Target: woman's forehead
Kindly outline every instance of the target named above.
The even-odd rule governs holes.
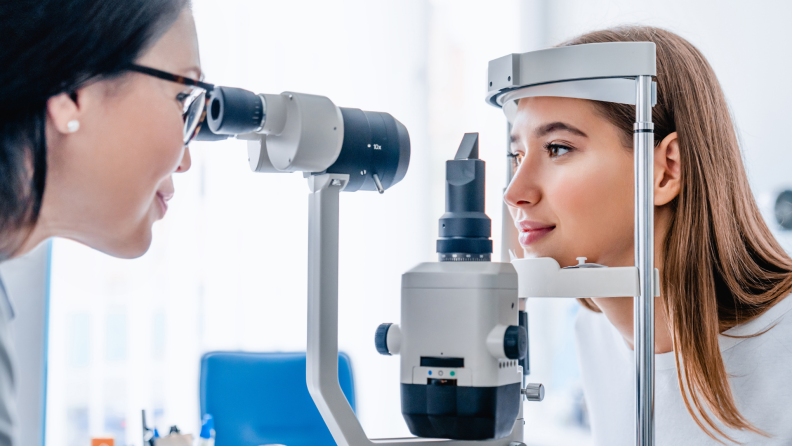
[[[528,134],[546,134],[553,130],[572,130],[572,133],[581,133],[583,137],[590,132],[586,130],[602,122],[602,118],[597,113],[591,101],[571,98],[551,97],[531,97],[520,99],[513,123],[513,132],[528,136]]]
[[[200,60],[196,28],[192,14],[189,8],[185,8],[173,24],[141,59],[141,64],[147,64],[154,67],[193,77],[197,74],[189,71],[200,67]]]

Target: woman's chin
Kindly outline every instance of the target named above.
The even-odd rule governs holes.
[[[525,257],[532,258],[551,257],[557,259],[564,256],[558,256],[557,249],[552,249],[552,245],[545,244],[541,243],[532,243],[528,245],[521,244]]]
[[[113,257],[124,259],[134,259],[143,256],[149,249],[152,243],[152,232],[150,226],[137,233],[129,234],[124,237],[120,237],[112,240],[108,240],[104,243],[100,242],[95,244],[88,244],[93,248]]]
[[[130,239],[118,257],[130,259],[141,257],[148,251],[152,243],[153,239],[151,228],[148,228],[148,230],[138,238]]]
[[[557,250],[547,249],[542,249],[536,246],[532,246],[528,247],[523,247],[524,251],[524,258],[552,258],[558,262],[561,267],[571,266],[577,264],[576,256],[558,252]]]
[[[150,246],[150,243],[145,246],[137,247],[131,249],[127,249],[120,252],[116,254],[110,254],[116,257],[126,259],[135,259],[140,257],[144,255],[148,250]]]

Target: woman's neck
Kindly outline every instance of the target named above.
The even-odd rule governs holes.
[[[620,333],[631,349],[634,349],[634,297],[619,297],[617,298],[594,298],[593,300],[597,306],[601,309],[610,322]],[[655,354],[664,353],[673,351],[673,341],[671,332],[664,306],[661,297],[655,297]]]
[[[11,252],[8,258],[12,259],[23,256],[34,249],[41,243],[52,236],[49,226],[42,223],[41,218],[33,227],[28,226],[14,231],[8,235],[8,239],[12,242],[8,245],[11,249],[7,252]]]
[[[611,323],[620,333],[630,347],[634,350],[634,297],[620,297],[618,298],[593,298],[594,303],[599,307]],[[673,337],[662,296],[657,296],[655,300],[655,353],[665,353],[673,351]],[[666,207],[656,208],[655,217],[655,266],[660,272],[661,278],[663,269],[662,265],[663,259],[664,241],[670,225],[670,210]],[[617,265],[633,265],[633,253],[627,253],[623,258],[614,260]]]

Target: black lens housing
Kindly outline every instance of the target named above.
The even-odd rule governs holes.
[[[405,126],[388,113],[366,111],[350,108],[340,108],[344,123],[344,138],[341,151],[334,164],[327,169],[325,173],[348,174],[350,178],[344,191],[351,192],[360,190],[369,191],[378,190],[374,177],[376,173],[384,191],[403,179],[408,169],[411,151],[409,134]]]
[[[446,211],[439,220],[439,237],[437,241],[437,250],[440,261],[490,261],[493,248],[491,237],[491,221],[485,212],[485,162],[478,158],[478,133],[466,133],[463,139],[454,160],[447,160],[446,165]]]

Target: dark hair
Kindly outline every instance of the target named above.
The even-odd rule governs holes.
[[[47,172],[46,121],[46,103],[50,97],[66,92],[74,92],[90,80],[114,77],[124,73],[126,66],[133,62],[169,28],[189,0],[0,0],[0,68],[0,178],[0,260],[13,249],[13,243],[8,240],[10,233],[36,223],[41,206]]]

